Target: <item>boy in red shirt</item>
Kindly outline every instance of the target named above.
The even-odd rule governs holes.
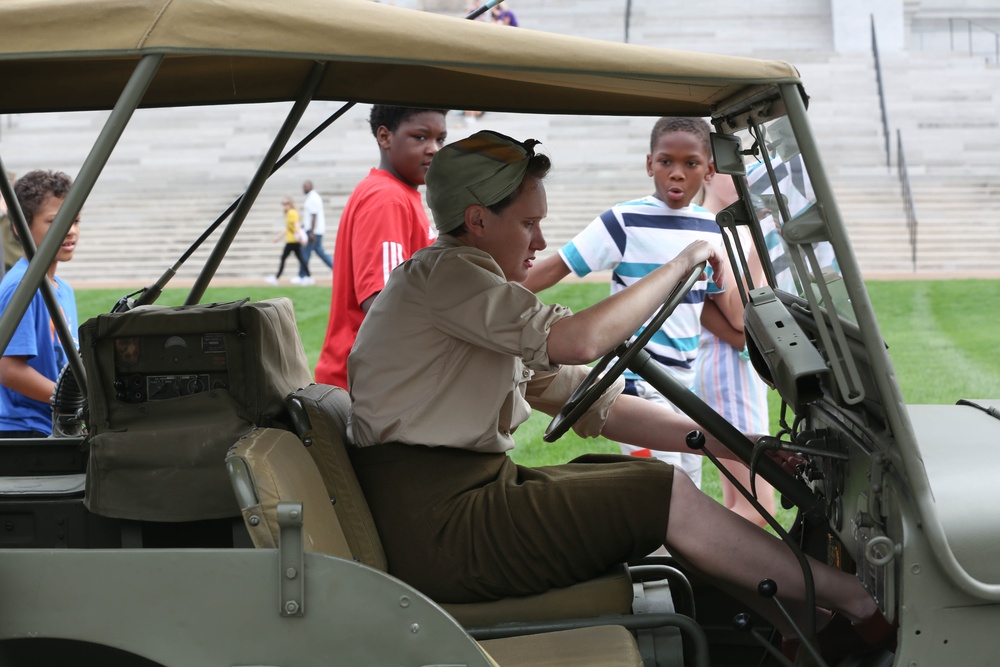
[[[423,184],[431,159],[444,144],[447,136],[445,116],[447,110],[374,105],[368,122],[380,148],[380,163],[353,191],[342,214],[336,237],[330,317],[327,332],[315,373],[317,382],[347,388],[347,359],[362,321],[375,297],[382,290],[391,271],[418,250],[430,244],[435,235],[424,209],[418,187]]]

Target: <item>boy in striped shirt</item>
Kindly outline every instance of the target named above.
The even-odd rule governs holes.
[[[653,179],[654,193],[643,198],[618,204],[601,214],[557,253],[537,263],[522,284],[533,292],[548,288],[572,272],[581,277],[593,271],[612,270],[611,293],[616,293],[637,281],[657,267],[671,260],[693,241],[706,240],[720,247],[724,244],[713,214],[692,202],[715,173],[711,155],[709,125],[701,118],[665,117],[658,120],[651,133],[650,152],[646,157],[647,174]],[[705,299],[712,298],[735,329],[742,331],[742,304],[737,289],[720,291],[711,280],[699,281],[646,347],[654,360],[686,387],[693,387],[698,346],[702,329],[701,314]],[[640,456],[656,456],[682,469],[700,486],[702,457],[697,454],[652,451],[621,444],[622,452]],[[636,375],[626,371],[626,392],[674,408],[656,389]],[[732,285],[731,275],[727,275],[725,284]]]

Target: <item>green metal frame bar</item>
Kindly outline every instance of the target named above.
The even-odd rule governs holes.
[[[73,342],[74,337],[58,305],[51,285],[46,278],[47,271],[54,260],[65,237],[78,215],[132,115],[139,104],[163,59],[163,55],[147,55],[139,61],[65,199],[41,245],[35,249],[25,220],[12,191],[8,193],[9,184],[3,185],[5,198],[12,204],[10,208],[24,245],[26,256],[30,258],[29,266],[0,319],[0,349],[6,349],[36,290],[40,287],[47,306],[68,357],[70,365],[82,391],[86,393],[85,373],[81,359]]]

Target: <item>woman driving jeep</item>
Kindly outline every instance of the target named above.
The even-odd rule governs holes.
[[[725,259],[708,243],[696,243],[628,289],[575,314],[560,305],[545,305],[518,284],[545,243],[539,224],[547,212],[543,179],[551,166],[548,157],[534,154],[535,141],[520,142],[487,130],[442,148],[427,173],[427,197],[440,237],[395,270],[361,328],[348,365],[353,406],[353,461],[386,549],[390,572],[441,602],[465,602],[537,593],[595,577],[615,564],[644,556],[664,543],[673,555],[758,607],[756,584],[764,577],[777,581],[779,596],[804,617],[804,583],[797,561],[781,542],[700,492],[685,475],[658,460],[591,454],[562,465],[533,468],[518,466],[508,457],[514,430],[528,418],[531,407],[554,413],[589,369],[579,366],[600,357],[637,331],[676,283],[705,261],[721,277]],[[695,422],[638,398],[620,395],[621,383],[608,390],[573,427],[583,436],[605,436],[657,449],[680,450]],[[872,599],[854,575],[812,562],[820,625],[837,613],[870,642],[881,641],[889,629]],[[794,637],[788,624],[768,607],[760,609],[788,638]],[[709,446],[722,453],[721,444],[710,440]]]

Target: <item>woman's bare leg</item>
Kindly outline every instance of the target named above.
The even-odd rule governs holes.
[[[675,474],[670,505],[666,544],[670,552],[693,564],[701,572],[735,588],[754,594],[760,579],[768,578],[776,581],[779,597],[800,608],[805,599],[805,588],[798,560],[780,540],[727,509],[695,487],[687,475]],[[839,612],[852,621],[867,619],[878,609],[875,602],[855,576],[810,559],[818,607]],[[771,613],[760,609],[773,623],[784,625]]]
[[[773,602],[764,598],[757,592],[756,586],[753,591],[738,587],[729,582],[715,578],[712,582],[718,588],[745,605],[748,610],[760,615],[785,638],[793,638],[806,629],[809,608],[803,603],[783,599],[782,603],[786,611],[795,621],[798,627],[790,625],[784,615],[779,612]],[[817,628],[822,628],[827,624],[832,616],[831,611],[816,607],[813,611]],[[702,572],[702,570],[676,553],[669,553],[673,560],[687,570],[694,572]]]
[[[723,504],[730,510],[735,512],[744,518],[761,527],[767,526],[767,522],[725,476],[720,474],[720,482],[723,494]],[[757,476],[754,487],[757,492],[757,500],[766,511],[773,516],[775,512],[775,492],[773,487],[761,477]],[[719,464],[727,469],[747,490],[751,489],[750,483],[751,479],[749,470],[743,463],[727,460],[720,460]]]

